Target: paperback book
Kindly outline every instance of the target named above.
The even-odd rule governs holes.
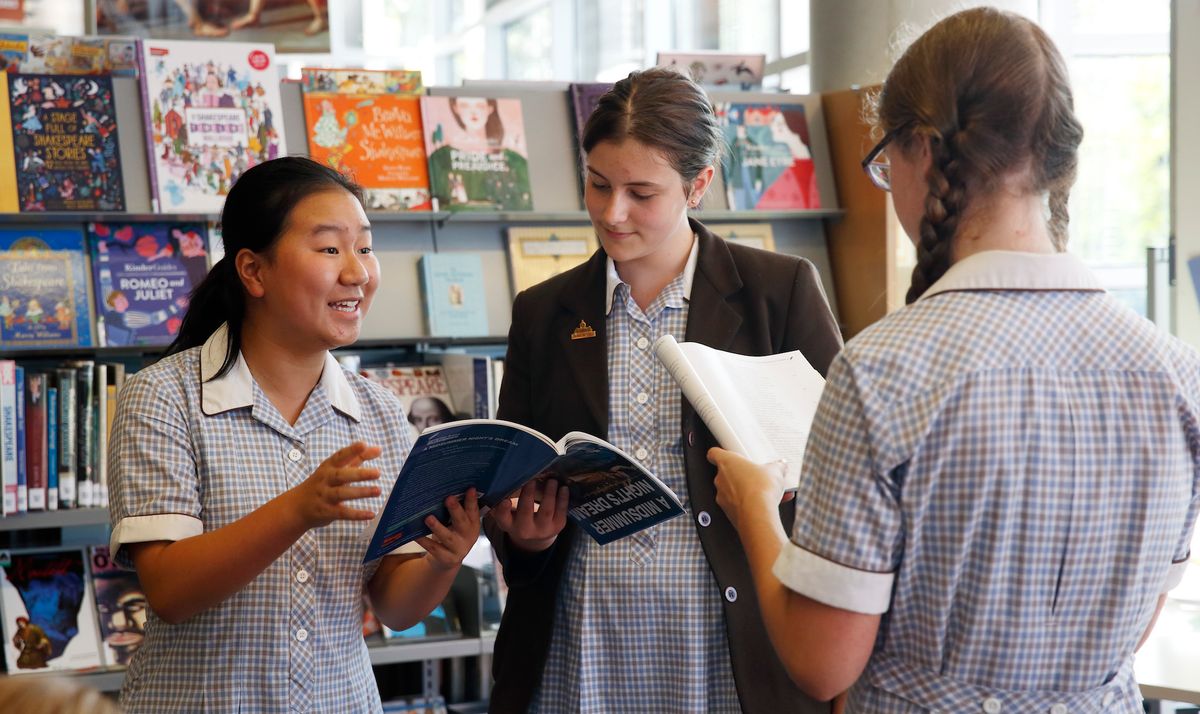
[[[83,234],[81,230],[41,228],[32,230],[0,229],[0,350],[31,348],[91,346],[91,315]]]
[[[431,515],[446,523],[449,517],[444,500],[475,488],[482,508],[491,508],[533,479],[553,479],[567,487],[569,494],[568,517],[601,546],[684,513],[678,497],[653,474],[612,444],[582,432],[570,432],[556,443],[533,429],[507,421],[474,419],[432,427],[420,435],[404,463],[386,503],[364,534],[369,541],[363,562],[369,562],[412,540],[431,533],[424,520]]]
[[[582,149],[584,130],[587,121],[595,109],[601,97],[613,88],[613,83],[571,83],[568,92],[571,100],[577,140]]]
[[[803,104],[756,104],[726,103],[718,106],[718,117],[730,148],[724,167],[724,176],[730,210],[819,209],[821,204],[810,146],[809,131]]]
[[[430,210],[431,204],[419,99],[416,95],[382,91],[389,87],[410,87],[412,82],[359,79],[384,72],[312,69],[305,68],[302,82],[303,100],[310,157],[350,176],[363,187],[367,210],[403,211]],[[341,82],[329,77],[334,72],[346,72],[349,76]],[[335,92],[316,88],[327,86],[339,87]],[[420,87],[419,72],[415,86]],[[404,77],[413,73],[398,72]]]
[[[439,210],[460,211],[507,211],[532,210],[533,204],[521,100],[508,98],[424,96],[420,98],[431,191]]]
[[[419,272],[427,325],[430,336],[447,337],[468,337],[487,336],[489,331],[483,269],[480,255],[473,253],[426,253],[419,259]]]
[[[153,223],[89,223],[88,233],[97,311],[97,334],[101,346],[151,345],[168,345],[177,334],[187,307],[190,292],[204,277],[208,269],[206,227],[204,223],[157,222]]]
[[[448,381],[441,366],[393,366],[364,368],[359,371],[362,376],[383,386],[395,395],[400,401],[407,419],[413,430],[414,437],[428,427],[453,421],[458,418],[451,406],[452,402]]]
[[[264,161],[286,155],[278,75],[273,48],[270,44],[188,41],[144,40],[139,55],[153,201],[158,212],[219,213],[231,185],[245,170]]]
[[[43,671],[67,671],[94,668],[100,666],[100,659],[92,591],[86,573],[83,550],[75,547],[43,550],[0,552],[0,571],[4,572],[0,586],[0,611],[3,617],[4,649],[8,675],[17,675]]]
[[[108,666],[125,667],[144,641],[148,603],[137,576],[136,572],[119,567],[110,556],[108,546],[102,545],[88,548],[91,578],[97,611],[103,663]]]
[[[122,211],[125,207],[112,79],[107,76],[49,75],[15,74],[7,77],[10,120],[18,202],[21,212],[60,211]]]

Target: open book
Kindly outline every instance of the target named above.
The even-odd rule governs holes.
[[[793,485],[797,482],[811,425],[825,381],[799,351],[763,356],[749,356],[720,351],[698,343],[679,343],[670,335],[664,335],[655,342],[653,349],[683,393],[722,447],[758,463],[787,460],[787,480]]]
[[[629,456],[607,442],[582,432],[569,432],[557,444],[535,430],[519,424],[498,420],[473,419],[429,427],[420,435],[404,463],[386,503],[363,535],[370,540],[363,562],[368,562],[430,532],[424,521],[431,514],[443,522],[449,520],[444,501],[450,495],[461,496],[474,486],[482,509],[490,509],[534,478],[555,479],[569,488],[569,518],[602,545],[684,513],[678,498],[668,487]]]

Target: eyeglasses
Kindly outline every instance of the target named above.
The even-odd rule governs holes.
[[[881,154],[890,142],[895,138],[901,127],[896,127],[886,133],[880,141],[861,162],[862,167],[874,185],[884,191],[891,192],[890,163],[886,158],[881,158]]]

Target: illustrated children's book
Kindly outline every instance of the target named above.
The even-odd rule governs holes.
[[[97,311],[97,332],[101,346],[144,345],[168,345],[177,334],[187,307],[189,293],[204,277],[207,271],[206,227],[204,223],[89,223],[88,233]]]
[[[453,253],[426,253],[419,259],[419,272],[429,335],[441,337],[458,337],[487,336],[489,328],[482,262],[478,254],[457,252]]]
[[[82,74],[89,75],[106,74],[137,77],[137,39],[133,37],[68,36],[45,33],[36,33],[28,35],[28,51],[19,71],[28,74]]]
[[[413,72],[403,71],[332,70],[304,68],[302,83],[303,99],[310,157],[346,174],[363,187],[367,210],[430,210],[431,204],[419,99],[415,94],[400,94],[401,87],[411,92]],[[420,73],[416,73],[415,88],[420,89]],[[399,79],[387,80],[390,74],[399,74]],[[337,91],[325,91],[323,87],[337,87]]]
[[[83,234],[79,229],[39,229],[30,230],[0,229],[0,350],[28,347],[64,347],[91,346],[91,315]]]
[[[520,99],[473,97],[422,96],[422,117],[432,196],[438,201],[438,209],[452,211],[529,210],[533,208],[526,139]]]
[[[47,75],[8,75],[8,96],[17,197],[21,211],[119,211],[125,209],[112,81],[108,76]]]
[[[670,51],[657,53],[657,66],[672,68],[689,77],[698,84],[707,88],[751,90],[761,86],[765,70],[766,56],[761,53],[735,53],[715,51]]]
[[[663,483],[631,457],[605,441],[581,432],[571,432],[557,442],[524,425],[498,420],[467,420],[433,427],[421,434],[403,465],[385,505],[364,534],[369,540],[365,563],[430,532],[424,520],[431,514],[446,523],[449,515],[443,501],[449,496],[462,496],[471,488],[476,489],[481,507],[491,508],[533,479],[553,479],[567,487],[569,494],[568,517],[601,546],[684,513],[678,497]]]
[[[108,546],[91,546],[89,550],[90,571],[98,618],[101,640],[101,653],[104,664],[108,666],[126,666],[143,643],[148,603],[136,573],[119,567],[110,556]]]
[[[814,165],[810,150],[809,132],[804,107],[797,104],[752,104],[726,103],[718,107],[718,114],[730,151],[724,167],[724,175],[730,210],[819,209],[821,205]]]
[[[589,226],[539,226],[535,227],[509,227],[508,232],[508,254],[513,291],[514,295],[524,290],[586,261],[599,247],[594,227]]]
[[[271,44],[187,41],[144,40],[139,54],[152,190],[157,212],[218,213],[232,183],[248,168],[287,153],[283,129],[278,70]]]
[[[0,552],[0,570],[4,571],[0,585],[0,612],[3,618],[4,651],[8,675],[54,670],[76,670],[99,667],[100,658],[92,592],[86,572],[83,549],[75,548]]]

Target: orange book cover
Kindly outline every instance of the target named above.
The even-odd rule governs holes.
[[[396,211],[419,211],[431,209],[430,193],[419,102],[418,97],[389,94],[358,94],[304,93],[303,98],[310,157],[345,173],[363,187],[367,210]]]

